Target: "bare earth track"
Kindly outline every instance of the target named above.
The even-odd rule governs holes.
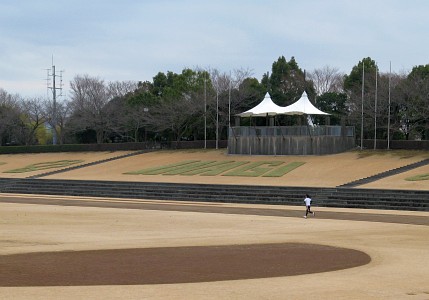
[[[429,270],[425,266],[429,264],[429,213],[419,212],[356,210],[316,208],[316,218],[302,219],[303,208],[262,205],[248,205],[125,199],[61,197],[57,196],[0,194],[0,299],[296,299],[429,299]],[[334,186],[385,170],[389,166],[399,166],[417,161],[422,157],[368,157],[351,159],[356,153],[347,153],[343,155],[323,157],[323,162],[313,157],[278,157],[272,158],[290,161],[306,160],[306,164],[296,171],[277,179],[245,178],[234,178],[234,183],[302,186],[305,176],[308,186]],[[202,159],[232,159],[217,152],[185,152],[171,153],[152,153],[59,174],[51,178],[80,179],[126,180],[125,172],[187,159],[191,157]],[[132,176],[130,180],[174,182],[183,181],[221,183],[233,179],[219,176],[208,177],[160,176]],[[344,171],[333,178],[323,177],[327,168],[331,173],[334,167]],[[411,185],[425,190],[426,182],[419,182]],[[19,160],[12,156],[14,166],[20,167]],[[72,160],[80,154],[66,156]],[[0,171],[8,168],[6,164],[0,166]],[[114,154],[98,155],[99,159]],[[27,161],[40,159],[36,155]],[[0,155],[0,161],[9,161]],[[238,160],[250,157],[232,157]],[[355,170],[346,168],[356,166]]]
[[[148,248],[135,249],[97,250],[31,253],[0,256],[0,286],[22,287],[29,286],[69,286],[114,285],[169,284],[276,277],[298,275],[331,271],[359,266],[370,262],[370,257],[363,252],[349,249],[309,244],[263,244],[216,246]]]

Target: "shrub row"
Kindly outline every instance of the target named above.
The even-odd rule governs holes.
[[[77,152],[100,151],[132,151],[152,149],[200,149],[204,148],[204,141],[182,141],[180,142],[152,142],[118,143],[94,144],[75,144],[53,145],[42,145],[20,146],[0,146],[0,154],[36,153],[67,152]],[[208,140],[206,144],[207,148],[215,148],[215,141]],[[219,141],[219,148],[226,148],[227,144],[227,141]]]
[[[118,151],[154,149],[161,146],[159,144],[149,143],[112,143],[110,144],[75,144],[53,145],[42,145],[20,146],[4,146],[0,147],[0,154],[7,154],[30,153],[40,153],[63,152],[77,152],[100,151]]]

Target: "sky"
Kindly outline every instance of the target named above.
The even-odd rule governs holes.
[[[414,66],[429,64],[429,1],[423,0],[351,0],[260,0],[169,0],[66,0],[0,0],[0,88],[11,94],[19,94],[25,97],[47,96],[47,70],[55,66],[57,74],[62,71],[64,98],[69,92],[69,84],[76,75],[87,75],[107,81],[151,81],[158,72],[171,72],[180,73],[184,68],[215,69],[226,73],[239,69],[250,70],[253,77],[261,80],[263,74],[271,71],[272,64],[282,55],[288,61],[293,56],[301,69],[308,72],[328,66],[346,74],[364,58],[370,57],[377,62],[380,72],[389,72],[390,62],[393,72],[409,72]]]

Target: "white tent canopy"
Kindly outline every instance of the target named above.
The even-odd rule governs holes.
[[[280,114],[283,109],[284,111],[284,107],[279,106],[274,103],[271,98],[268,92],[267,92],[264,98],[258,105],[251,109],[242,113],[241,113],[237,115],[241,117],[262,116],[272,116]]]
[[[319,110],[310,102],[307,95],[305,91],[304,91],[300,99],[294,103],[288,106],[284,107],[279,106],[274,103],[271,98],[268,92],[266,93],[265,97],[258,105],[251,109],[236,115],[241,117],[264,116],[287,115],[329,115],[329,114]]]
[[[319,110],[311,103],[305,91],[304,91],[300,99],[298,100],[294,103],[290,105],[283,108],[282,113],[282,114],[291,115],[329,115],[329,114]]]

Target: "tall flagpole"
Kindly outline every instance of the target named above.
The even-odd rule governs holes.
[[[391,60],[389,63],[389,76],[388,93],[388,122],[387,139],[387,149],[390,149],[390,123],[391,105]]]
[[[204,149],[208,148],[207,147],[207,106],[206,101],[207,103],[206,94],[206,74],[204,74]]]
[[[228,137],[227,135],[228,140],[227,149],[227,153],[229,153],[229,142],[231,131],[231,96],[231,72],[230,70],[229,80],[229,84],[228,101]]]
[[[216,91],[216,105],[217,103],[216,112],[216,149],[218,149],[219,133],[219,93],[217,88]]]
[[[376,148],[377,130],[377,108],[378,84],[378,71],[377,69],[378,67],[376,63],[376,68],[375,72],[376,76],[375,89],[375,99],[374,116],[374,151]]]
[[[361,116],[361,150],[363,149],[363,129],[364,113],[363,108],[364,110],[364,73],[365,69],[364,66],[364,60],[362,60],[362,95],[362,99]]]
[[[228,104],[228,126],[230,129],[231,125],[230,126],[231,118],[231,73],[230,71],[229,82],[229,87]]]

